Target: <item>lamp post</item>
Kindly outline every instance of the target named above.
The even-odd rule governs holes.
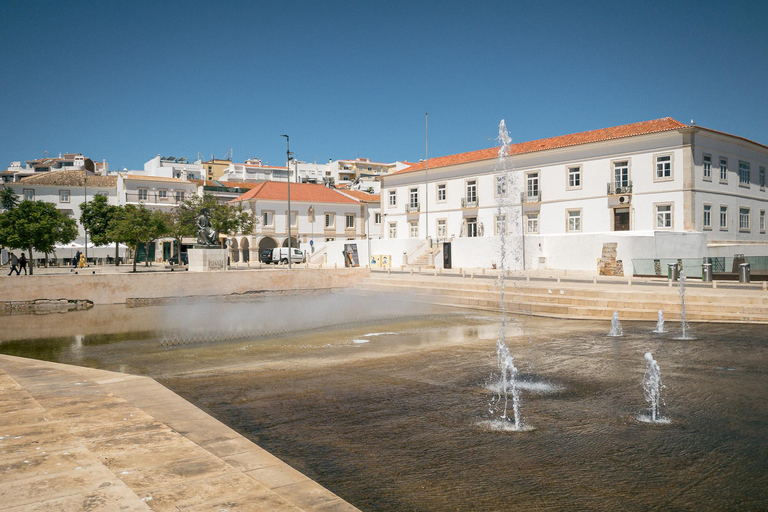
[[[281,136],[286,138],[287,150],[286,152],[287,156],[287,183],[288,213],[287,217],[288,247],[289,248],[288,255],[288,265],[289,271],[292,267],[291,258],[292,241],[291,226],[291,210],[290,187],[290,163],[292,159],[292,153],[290,152],[289,135],[283,134]]]
[[[83,226],[85,235],[85,262],[87,267],[88,265],[87,261],[88,257],[88,246],[87,248],[88,240],[88,233],[87,226]],[[87,169],[84,168],[84,202],[87,208]]]

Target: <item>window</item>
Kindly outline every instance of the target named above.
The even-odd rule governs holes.
[[[374,214],[374,224],[376,225],[380,225],[381,223],[382,217],[381,213],[378,213],[378,212]]]
[[[527,196],[529,200],[538,201],[539,193],[539,172],[533,172],[526,175],[526,186]]]
[[[158,190],[158,199],[161,200],[167,200],[167,190],[163,189],[159,189],[161,190]]]
[[[498,197],[506,195],[507,189],[507,177],[506,173],[501,175],[495,177],[496,182],[495,195]]]
[[[389,239],[393,239],[397,238],[397,224],[395,223],[390,223],[389,226]]]
[[[567,187],[569,189],[577,189],[581,188],[581,166],[575,166],[573,167],[568,167],[567,172],[567,180],[568,178]]]
[[[766,229],[766,211],[764,210],[760,210],[759,215],[759,228],[761,233],[765,233]]]
[[[659,204],[655,206],[656,212],[656,229],[672,229],[672,204]]]
[[[726,182],[727,180],[728,167],[727,160],[726,158],[721,157],[720,160],[720,181],[722,182]]]
[[[495,235],[499,236],[507,231],[506,226],[507,228],[507,220],[506,215],[497,215],[495,219]]]
[[[141,201],[147,201],[148,195],[148,189],[144,188],[139,188],[138,191],[138,200]]]
[[[739,231],[750,231],[750,208],[741,207],[739,210]]]
[[[325,240],[325,242],[331,242],[335,240],[335,238],[331,237],[326,237]]]
[[[418,188],[410,188],[409,191],[409,202],[408,206],[411,211],[418,211],[419,207],[418,192]]]
[[[412,238],[418,238],[419,232],[419,228],[417,220],[409,223],[409,236]]]
[[[354,214],[346,214],[345,216],[346,220],[346,224],[345,225],[346,229],[354,229],[355,227],[355,218]]]
[[[467,237],[478,237],[477,221],[477,217],[466,218]]]
[[[59,193],[59,201],[63,203],[69,203],[70,201],[70,191],[68,190],[60,190]]]
[[[711,220],[712,222],[711,215],[711,211],[712,207],[708,204],[703,204],[703,229],[711,229],[712,227]]]
[[[466,183],[466,200],[467,206],[477,206],[477,184],[476,180],[471,180]]]
[[[621,189],[629,186],[629,161],[618,161],[613,163],[614,169],[614,185],[615,189]]]
[[[35,193],[34,189],[23,189],[23,200],[32,201],[36,200],[35,199]]]
[[[446,221],[445,219],[441,219],[437,221],[437,237],[440,238],[446,238],[447,236],[447,228]]]
[[[567,232],[581,232],[582,212],[581,208],[574,210],[567,210]]]
[[[262,213],[262,225],[266,227],[271,226],[273,226],[274,219],[274,215],[272,211],[265,211],[263,212]]]
[[[539,213],[528,213],[526,221],[526,233],[539,233]]]
[[[655,176],[656,180],[665,180],[672,179],[672,155],[661,155],[655,157],[655,165],[656,171]]]
[[[765,171],[766,173],[765,167],[760,167],[759,170],[759,186],[761,190],[765,190]]]
[[[326,213],[325,216],[325,228],[327,229],[336,227],[335,226],[335,214],[333,213]]]
[[[446,201],[446,184],[438,184],[437,187],[437,200],[438,202],[442,202]]]
[[[739,161],[739,179],[740,185],[749,185],[750,181],[750,164],[746,162]]]
[[[728,211],[727,206],[720,205],[720,215],[719,213],[720,220],[720,230],[727,230],[728,228]]]
[[[704,155],[703,158],[703,178],[706,180],[711,180],[711,170],[712,164],[710,155]]]
[[[396,205],[396,190],[390,190],[389,193],[389,206],[391,207],[395,207]]]
[[[185,198],[185,192],[183,191],[177,191],[176,190],[175,195],[176,202],[183,202]]]

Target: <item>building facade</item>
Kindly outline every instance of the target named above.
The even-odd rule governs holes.
[[[510,145],[508,158],[500,160],[498,147],[428,160],[383,178],[382,205],[386,238],[428,238],[452,244],[453,253],[464,266],[491,266],[499,260],[498,242],[503,231],[511,240],[513,267],[595,270],[604,243],[617,243],[618,259],[623,261],[626,274],[652,260],[699,258],[733,252],[768,256],[768,247],[765,230],[768,195],[765,190],[765,169],[768,164],[768,147],[743,138],[667,118]]]

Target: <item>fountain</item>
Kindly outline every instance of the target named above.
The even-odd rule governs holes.
[[[660,333],[666,333],[667,331],[665,329],[664,322],[664,318],[662,310],[662,308],[661,307],[658,311],[658,315],[657,324],[656,330],[651,332],[662,334]]]
[[[614,311],[611,322],[611,328],[608,334],[608,336],[614,337],[618,337],[623,336],[623,330],[619,320],[619,316],[618,311]]]
[[[670,423],[670,420],[661,416],[661,405],[664,401],[661,397],[661,391],[664,387],[661,378],[660,368],[649,351],[644,355],[646,366],[646,370],[643,379],[643,389],[645,398],[649,405],[649,414],[639,416],[638,420],[645,422],[664,424]]]
[[[687,333],[688,326],[686,320],[685,286],[686,278],[684,271],[681,270],[679,276],[679,292],[681,300],[681,322],[682,334],[679,339],[686,340],[692,339]]]
[[[520,416],[520,399],[517,384],[518,371],[514,364],[514,359],[506,343],[506,321],[505,276],[507,269],[507,239],[509,204],[510,192],[512,184],[511,176],[506,167],[506,159],[509,153],[510,138],[505,125],[505,120],[500,120],[498,140],[502,143],[498,153],[501,170],[501,194],[499,195],[497,217],[500,221],[501,226],[500,233],[500,265],[499,269],[501,318],[501,324],[496,346],[497,364],[500,371],[500,381],[489,403],[489,411],[492,416],[497,416],[496,421],[492,421],[491,425],[494,429],[519,431],[528,430],[523,423]],[[513,421],[508,417],[508,408],[510,395],[512,399]]]

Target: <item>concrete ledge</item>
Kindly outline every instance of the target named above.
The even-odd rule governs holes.
[[[91,301],[94,305],[109,304],[124,304],[130,299],[146,299],[197,296],[201,297],[247,293],[268,290],[309,290],[343,288],[351,287],[370,275],[369,268],[343,268],[339,269],[243,270],[224,272],[159,272],[143,274],[120,273],[112,274],[27,276],[21,284],[18,280],[0,279],[0,297],[9,302],[22,301],[72,299]]]
[[[182,510],[327,511],[353,511],[357,509],[150,378],[0,355],[0,451],[3,455],[0,467],[0,510],[82,510],[173,511]]]

